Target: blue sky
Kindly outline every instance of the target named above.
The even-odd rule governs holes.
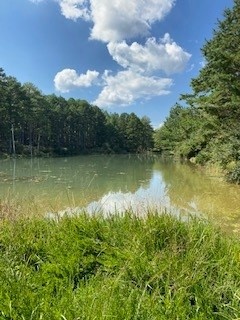
[[[66,98],[72,97],[84,99],[111,112],[134,112],[139,116],[148,115],[154,127],[158,127],[168,115],[170,108],[178,101],[179,95],[190,91],[189,84],[191,79],[197,75],[203,63],[203,59],[200,50],[206,39],[211,39],[213,27],[216,27],[217,19],[221,19],[224,9],[233,5],[233,0],[92,0],[0,0],[0,65],[8,75],[14,76],[21,82],[32,82],[45,94],[55,93]]]

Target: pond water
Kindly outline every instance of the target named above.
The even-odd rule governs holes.
[[[142,155],[87,155],[67,158],[10,159],[0,161],[0,199],[14,198],[27,204],[41,204],[41,208],[47,212],[69,212],[74,213],[83,208],[91,213],[101,211],[107,213],[122,212],[126,209],[130,208],[140,214],[144,214],[149,208],[156,208],[162,211],[166,210],[178,215],[186,212],[209,217],[225,228],[238,233],[240,229],[240,186],[227,184],[218,177],[212,177],[201,171],[192,165],[182,164],[167,160],[155,155],[146,156]]]

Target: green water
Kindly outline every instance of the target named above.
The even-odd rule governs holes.
[[[143,213],[149,208],[167,209],[175,214],[189,212],[200,215],[204,214],[223,226],[236,232],[240,231],[240,187],[228,184],[217,177],[210,177],[193,166],[166,161],[157,156],[117,155],[89,155],[65,158],[33,159],[15,159],[0,160],[0,200],[13,197],[26,204],[39,203],[43,205],[44,210],[53,212],[70,208],[84,208],[91,213],[100,210],[107,212],[120,211],[130,207],[135,211]]]

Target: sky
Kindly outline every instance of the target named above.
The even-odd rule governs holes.
[[[145,115],[149,117],[154,128],[159,127],[169,114],[170,108],[178,101],[181,94],[191,92],[190,83],[191,79],[197,76],[204,63],[201,49],[206,40],[211,39],[213,30],[217,25],[217,20],[222,19],[224,9],[233,7],[233,0],[0,0],[0,65],[4,70],[6,74],[16,77],[21,83],[30,82],[36,86],[45,94],[55,94],[67,98],[83,99],[111,113],[134,112],[140,117]]]

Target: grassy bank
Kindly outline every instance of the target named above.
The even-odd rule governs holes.
[[[149,214],[148,218],[142,219],[127,214],[123,217],[114,216],[109,218],[82,216],[71,218],[65,218],[57,222],[41,219],[25,219],[12,222],[8,220],[2,221],[0,232],[0,319],[62,319],[66,320],[81,319],[157,319],[238,319],[240,315],[240,244],[235,240],[229,238],[208,224],[194,219],[187,222],[182,222],[170,216]]]

